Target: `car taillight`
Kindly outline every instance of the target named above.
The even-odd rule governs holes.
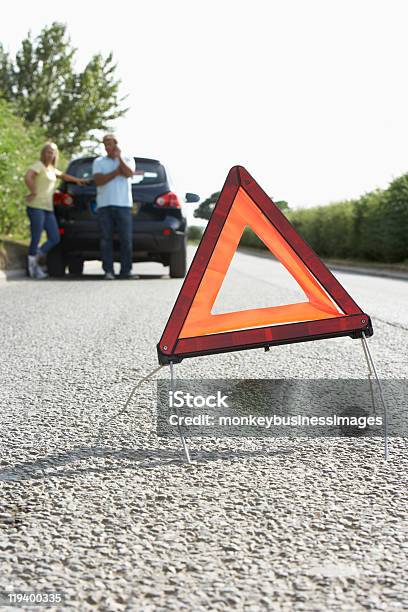
[[[73,204],[73,198],[68,194],[63,194],[62,200],[62,204],[66,206],[72,206]]]
[[[179,200],[176,194],[172,192],[168,192],[163,194],[156,199],[155,204],[163,208],[165,207],[170,208],[181,208],[181,205]]]
[[[69,194],[58,191],[55,191],[54,194],[53,199],[54,205],[58,205],[71,206],[73,205],[73,199]]]
[[[53,197],[53,201],[54,205],[58,205],[61,204],[61,199],[62,193],[59,191],[55,191]]]

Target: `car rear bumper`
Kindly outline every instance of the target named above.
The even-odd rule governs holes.
[[[133,261],[150,259],[150,255],[157,254],[170,254],[181,249],[185,240],[185,232],[178,229],[181,224],[177,221],[177,230],[173,218],[172,223],[147,223],[142,227],[135,227],[133,233]],[[61,238],[61,248],[64,253],[79,256],[87,260],[100,258],[100,235],[97,223],[79,222],[60,224]],[[115,232],[113,238],[113,246],[114,252],[119,253],[120,247],[118,236]],[[182,227],[185,227],[183,222]]]
[[[133,251],[137,252],[142,251],[154,253],[171,253],[180,249],[185,239],[185,234],[174,234],[170,236],[156,236],[139,234],[133,237]],[[100,245],[99,237],[80,238],[78,237],[73,238],[62,236],[61,243],[61,247],[63,251],[72,253],[77,252],[85,252],[90,251],[99,253]],[[119,239],[114,235],[113,246],[115,250],[119,250]]]

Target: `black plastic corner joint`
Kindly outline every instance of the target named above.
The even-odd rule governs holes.
[[[161,351],[160,346],[161,345],[157,344],[157,351],[159,364],[163,366],[166,365],[170,365],[170,363],[179,363],[182,361],[182,357],[171,355],[173,356],[169,356],[165,354]]]
[[[367,318],[367,326],[362,330],[357,330],[352,333],[351,336],[353,339],[362,338],[363,336],[363,332],[366,337],[372,337],[374,333],[372,323],[370,317],[364,314],[364,318]]]

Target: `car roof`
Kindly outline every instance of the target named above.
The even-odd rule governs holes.
[[[98,157],[100,156],[84,156],[82,157],[75,158],[69,161],[70,164],[75,163],[82,161],[92,161]],[[141,157],[134,156],[135,161],[144,162],[148,162],[156,164],[162,164],[159,160],[151,158]]]

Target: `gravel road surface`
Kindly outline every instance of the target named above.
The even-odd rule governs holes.
[[[178,439],[158,439],[155,430],[155,383],[145,385],[127,412],[106,423],[123,405],[138,379],[157,366],[155,348],[182,282],[169,279],[164,268],[152,263],[134,266],[141,278],[129,281],[103,281],[98,263],[90,263],[83,278],[36,282],[21,278],[0,284],[1,451],[0,456],[0,589],[11,591],[59,591],[66,597],[59,610],[145,611],[292,610],[312,611],[408,610],[407,566],[407,439],[391,438],[389,463],[383,461],[381,440],[345,438],[317,439],[191,439],[193,465],[183,463]],[[268,353],[258,350],[187,360],[175,368],[179,378],[363,378],[367,374],[360,341],[343,338],[274,348]],[[381,375],[386,378],[408,378],[408,282],[338,272],[338,278],[372,318],[376,334],[369,341]],[[237,254],[215,310],[268,305],[297,300],[297,288],[275,261],[241,253]],[[158,373],[163,379],[169,376],[167,367]]]

